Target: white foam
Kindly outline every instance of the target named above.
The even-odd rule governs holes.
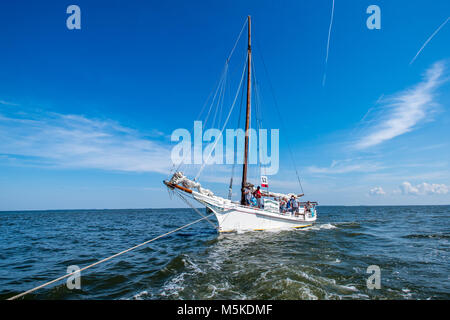
[[[335,229],[337,228],[336,226],[329,223],[325,223],[327,224],[323,224],[317,225],[317,224],[310,227],[304,228],[304,230],[319,230],[323,229],[327,230],[331,229]]]
[[[412,296],[412,294],[410,290],[406,288],[403,288],[402,291],[404,293],[406,293],[401,295],[405,298],[411,298]]]
[[[204,274],[205,273],[204,271],[200,269],[201,268],[186,256],[185,258],[182,258],[182,260],[185,266],[189,268],[194,270],[196,273],[200,273]]]
[[[168,282],[166,282],[161,290],[160,295],[163,296],[172,296],[179,297],[179,292],[183,290],[184,288],[183,284],[185,279],[184,280],[184,276],[187,274],[183,272],[173,278]]]
[[[146,291],[143,291],[133,296],[132,299],[137,300],[143,300],[143,298],[141,297],[147,296],[150,294]]]
[[[336,229],[337,227],[329,223],[325,224],[319,226],[321,230],[322,229]]]
[[[346,285],[338,285],[338,287],[339,287],[346,290],[355,292],[358,291],[359,291],[354,285],[348,284]]]

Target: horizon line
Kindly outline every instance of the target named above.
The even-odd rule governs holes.
[[[166,210],[189,209],[193,209],[189,207],[154,207],[152,208],[91,208],[79,209],[81,208],[75,209],[35,209],[13,210],[0,210],[0,213],[17,212],[31,212],[54,211],[90,211],[88,210],[97,211],[130,210],[159,210],[163,209]],[[363,206],[370,207],[393,207],[412,206],[410,207],[417,206],[450,206],[450,204],[398,204],[371,204],[349,205],[334,205],[328,204],[326,205],[318,205],[316,206],[329,207],[365,207]],[[202,209],[205,207],[198,207],[195,209]]]

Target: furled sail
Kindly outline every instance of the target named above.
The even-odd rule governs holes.
[[[187,188],[192,189],[197,189],[199,193],[212,197],[214,196],[214,194],[211,190],[203,188],[202,188],[200,183],[194,181],[189,179],[181,172],[175,172],[172,177],[170,181],[172,184],[176,185],[180,184]]]

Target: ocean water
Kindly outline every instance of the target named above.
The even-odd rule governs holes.
[[[450,206],[335,207],[320,206],[317,224],[306,229],[275,232],[254,232],[218,235],[210,224],[204,221],[87,270],[81,274],[81,290],[69,290],[64,281],[27,295],[24,299],[450,299],[449,239],[450,235]],[[103,210],[0,212],[0,298],[4,299],[66,274],[68,265],[85,266],[199,218],[192,209],[148,209],[144,210]],[[368,277],[367,268],[371,265],[380,266],[381,289],[368,289],[366,283]]]

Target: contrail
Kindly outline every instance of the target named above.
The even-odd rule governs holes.
[[[410,65],[415,61],[418,56],[425,47],[431,40],[449,20],[450,18],[449,16],[434,32],[426,41],[417,53],[412,60],[411,59]]]
[[[333,0],[332,5],[332,9],[330,22],[328,34],[327,49],[326,53],[325,68],[322,85],[324,86],[325,84],[326,76],[326,72],[328,59],[329,53],[329,49],[331,34],[332,27],[334,14],[334,9],[335,1]]]

